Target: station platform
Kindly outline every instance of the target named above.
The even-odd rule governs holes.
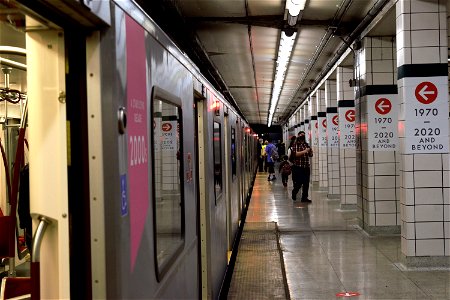
[[[228,299],[384,299],[450,299],[450,273],[448,269],[404,269],[400,263],[400,235],[370,237],[357,226],[357,211],[341,211],[339,200],[328,200],[326,191],[320,191],[316,185],[310,186],[310,198],[313,202],[309,204],[291,200],[292,182],[290,177],[287,188],[282,186],[281,176],[271,183],[267,179],[268,174],[259,172],[256,177],[246,219],[240,241],[237,255],[228,293]]]

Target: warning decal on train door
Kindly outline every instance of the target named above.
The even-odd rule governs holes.
[[[405,133],[405,153],[448,153],[449,149],[449,123],[448,90],[447,77],[441,76],[439,77],[426,77],[404,78],[405,110],[405,120],[403,129]]]

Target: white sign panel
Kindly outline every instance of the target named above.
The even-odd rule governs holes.
[[[327,118],[325,117],[318,117],[318,133],[319,143],[319,147],[327,147],[328,144],[327,139]]]
[[[356,149],[355,136],[355,126],[356,112],[354,107],[338,107],[339,119],[339,134],[340,148]]]
[[[411,154],[414,153],[448,153],[449,149],[449,124],[448,119],[449,115],[448,98],[447,77],[417,77],[415,78],[404,78],[405,106],[405,153]]]
[[[339,128],[338,126],[339,122],[339,118],[338,113],[327,113],[327,129],[328,143],[328,147],[333,148],[338,148],[339,146],[339,137],[338,132]]]
[[[161,150],[176,150],[176,143],[177,125],[177,121],[162,121],[161,124]]]
[[[312,120],[310,121],[311,135],[312,146],[316,146],[316,148],[319,144],[318,140],[318,123],[317,118],[316,120]]]
[[[311,132],[309,120],[306,120],[305,123],[305,131],[304,129],[305,133],[306,141],[309,145],[311,143],[310,140],[311,140],[310,137],[310,132]]]
[[[377,151],[394,151],[398,149],[398,131],[397,127],[398,121],[398,96],[395,94],[391,94],[387,95],[367,95],[368,115],[368,150]]]

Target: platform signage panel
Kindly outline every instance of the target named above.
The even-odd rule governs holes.
[[[130,251],[131,269],[133,271],[139,247],[141,242],[148,211],[149,203],[148,178],[148,130],[147,90],[145,33],[143,28],[130,17],[126,15],[126,55],[127,77],[127,106],[128,118],[127,133],[128,167],[129,195],[130,235]],[[125,202],[122,198],[121,208]]]
[[[338,113],[327,113],[327,125],[328,147],[333,148],[338,148],[339,146],[339,137],[338,132],[339,128],[338,126],[339,118]]]
[[[447,77],[440,76],[438,77],[426,77],[404,78],[405,104],[405,122],[404,126],[405,134],[405,153],[411,154],[414,153],[448,153],[449,149],[449,123],[448,90]]]
[[[316,119],[310,121],[311,135],[312,146],[316,147],[319,145],[318,128],[318,120]]]
[[[368,150],[375,151],[393,151],[398,150],[398,143],[399,145],[397,123],[398,125],[398,95],[394,94],[387,95],[367,95],[368,115]]]
[[[327,140],[327,120],[326,116],[324,117],[318,117],[318,123],[317,121],[318,127],[318,131],[319,147],[327,147],[328,143]]]
[[[338,107],[339,119],[339,140],[340,148],[347,149],[355,149],[356,144],[355,139],[355,124],[356,112],[354,107]]]
[[[311,140],[311,129],[310,120],[305,120],[305,135],[306,141],[309,145],[311,142],[310,142]]]

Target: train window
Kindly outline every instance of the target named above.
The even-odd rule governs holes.
[[[157,268],[156,273],[158,280],[162,278],[169,268],[184,245],[184,215],[183,172],[182,168],[183,164],[183,140],[181,100],[173,95],[154,86],[152,97],[153,135],[152,133],[153,147],[153,161],[152,165],[153,171],[153,195],[155,262]]]
[[[216,202],[222,193],[222,166],[221,143],[221,124],[218,122],[214,122],[213,139],[213,146],[214,152],[213,150],[214,162],[214,180],[215,192],[215,196]]]
[[[236,178],[236,145],[235,132],[235,128],[232,127],[231,130],[231,161],[232,177],[233,182]]]

